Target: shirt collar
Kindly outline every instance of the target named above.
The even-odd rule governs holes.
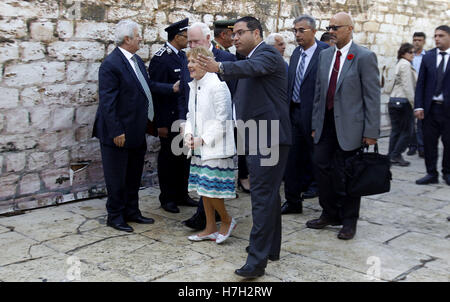
[[[133,54],[126,50],[120,47],[118,47],[124,55],[128,60],[131,60],[134,55],[135,54]]]
[[[176,49],[173,45],[172,46],[170,42],[167,42],[167,46],[172,49],[173,52],[178,55],[179,51],[180,50]]]
[[[342,52],[340,53],[348,52],[352,44],[352,41],[354,40],[350,40],[350,42],[340,49],[337,48],[337,46],[336,46],[336,50],[338,50]]]
[[[317,43],[315,42],[314,42],[313,46],[312,46],[306,50],[305,49],[304,51],[302,47],[302,53],[303,52],[308,56],[306,57],[311,57],[314,53],[317,47]]]
[[[441,52],[442,52],[439,48],[436,48],[438,56],[440,53]],[[445,52],[450,55],[450,48],[448,48],[448,49],[444,51]]]
[[[211,42],[210,45],[209,49],[212,53],[213,49],[213,46]]]
[[[247,57],[248,58],[252,57],[251,56],[259,46],[263,43],[265,42],[263,41],[261,41],[249,54]]]

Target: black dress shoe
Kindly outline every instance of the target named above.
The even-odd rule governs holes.
[[[273,261],[277,261],[281,258],[280,257],[279,255],[269,255],[268,258],[269,260]],[[246,248],[246,252],[249,253],[249,250],[250,246],[247,246]]]
[[[195,230],[204,230],[206,227],[206,218],[204,214],[202,215],[197,212],[190,218],[189,219],[182,222],[184,225]]]
[[[125,223],[112,223],[108,221],[107,222],[107,226],[109,226],[117,230],[122,231],[128,232],[132,232],[135,230],[132,227]]]
[[[297,214],[302,213],[302,202],[289,202],[287,201],[282,205],[281,210],[281,214]]]
[[[138,216],[138,217],[131,219],[126,219],[127,222],[133,222],[141,224],[153,224],[155,222],[154,219],[145,217],[143,216]]]
[[[162,204],[161,207],[166,211],[172,213],[179,213],[180,211],[176,204],[172,202],[170,202],[168,203]]]
[[[318,192],[315,190],[309,190],[307,191],[302,194],[302,198],[305,199],[310,199],[315,198],[319,196]]]
[[[450,174],[446,174],[442,176],[444,177],[443,178],[446,183],[446,184],[450,186]]]
[[[418,154],[420,158],[424,158],[424,151],[423,150],[419,150],[418,153]]]
[[[320,217],[320,218],[307,221],[306,224],[307,228],[318,229],[322,229],[329,225],[336,226],[341,224],[340,222],[334,221],[329,220],[323,217]]]
[[[177,203],[177,205],[182,206],[198,207],[198,202],[193,199],[189,196],[188,196],[184,198],[184,199]]]
[[[413,146],[411,146],[408,151],[407,154],[409,156],[415,155],[417,151],[417,147]]]
[[[242,268],[235,270],[235,274],[239,275],[239,276],[247,278],[255,278],[263,276],[265,273],[265,269],[263,268],[259,268],[253,267],[247,264],[245,264]]]
[[[349,240],[353,238],[356,232],[356,225],[355,227],[351,226],[344,226],[340,231],[337,236],[340,239],[345,240]]]
[[[416,179],[416,184],[420,185],[429,184],[437,184],[438,182],[438,175],[427,174],[426,176],[417,180]]]
[[[405,166],[409,166],[410,164],[410,162],[405,160],[404,159],[402,156],[400,156],[396,158],[392,158],[390,161],[392,165]]]

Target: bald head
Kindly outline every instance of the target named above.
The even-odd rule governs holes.
[[[353,21],[350,15],[344,12],[340,12],[335,15],[330,19],[329,26],[327,29],[332,37],[334,37],[336,41],[336,45],[339,49],[343,47],[350,42],[352,38],[353,28]]]

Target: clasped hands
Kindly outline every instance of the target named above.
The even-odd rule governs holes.
[[[185,137],[185,146],[192,150],[194,150],[203,145],[203,139],[200,137],[193,137],[192,134],[187,134]]]
[[[125,134],[123,134],[118,136],[113,139],[114,144],[118,147],[123,147],[125,143],[126,139],[125,141]]]

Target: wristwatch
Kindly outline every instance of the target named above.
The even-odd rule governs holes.
[[[217,73],[222,74],[224,73],[223,65],[222,62],[219,62],[219,67],[218,65],[219,69],[219,72]]]

